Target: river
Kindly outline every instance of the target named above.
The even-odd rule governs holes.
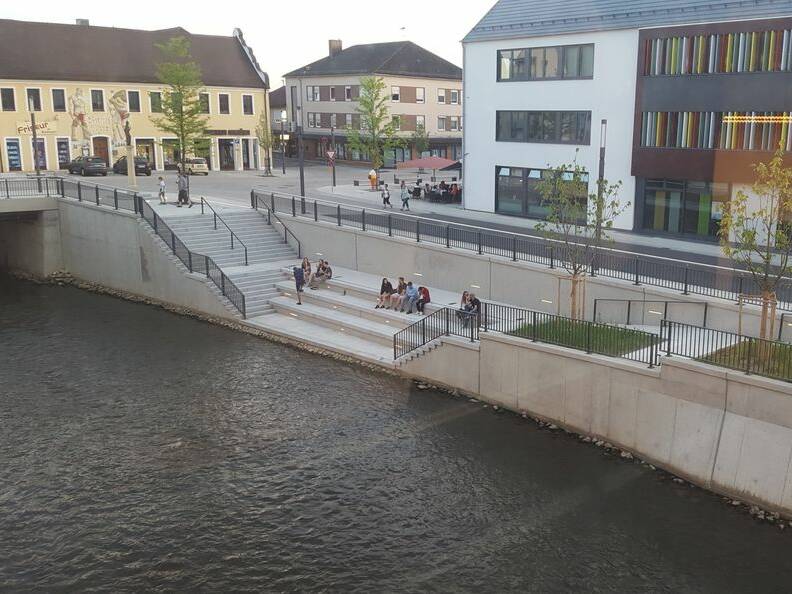
[[[720,497],[671,481],[668,476],[582,443],[567,434],[539,429],[533,422],[464,399],[418,389],[410,382],[156,309],[66,287],[44,286],[0,277],[0,591],[209,591],[456,592],[559,591],[789,592],[792,581],[792,535],[723,504]]]

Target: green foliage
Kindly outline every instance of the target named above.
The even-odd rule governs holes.
[[[274,136],[270,128],[267,110],[262,109],[258,124],[256,128],[256,135],[260,146],[262,150],[269,151],[274,145]]]
[[[649,333],[627,328],[599,324],[595,325],[567,318],[554,317],[549,320],[537,323],[535,329],[532,324],[525,324],[510,332],[513,336],[531,339],[535,338],[539,341],[582,350],[589,348],[594,352],[611,356],[619,356],[642,349],[652,347],[652,338]]]
[[[428,132],[425,130],[425,126],[418,124],[415,131],[412,136],[411,139],[416,154],[416,158],[420,157],[422,153],[428,150],[430,145],[429,136]]]
[[[404,146],[404,140],[396,136],[396,131],[388,111],[387,104],[388,98],[385,92],[386,87],[382,78],[376,77],[365,77],[361,79],[360,96],[358,101],[357,112],[360,116],[360,130],[348,128],[347,142],[349,149],[369,155],[373,169],[381,167],[383,163],[384,151]]]
[[[162,113],[151,117],[152,122],[161,130],[176,137],[180,148],[180,164],[183,171],[187,155],[206,151],[209,146],[207,127],[208,118],[203,114],[200,99],[200,93],[203,88],[202,78],[200,66],[191,59],[190,42],[186,37],[173,37],[164,43],[156,45],[164,60],[156,64],[156,74],[158,79],[165,87],[162,94]]]
[[[756,205],[750,205],[748,195],[741,189],[724,210],[719,232],[723,252],[736,267],[748,271],[764,295],[768,296],[775,293],[777,287],[783,277],[791,275],[792,237],[789,224],[792,213],[792,169],[784,166],[784,152],[781,145],[768,162],[754,165],[756,179],[751,187]]]

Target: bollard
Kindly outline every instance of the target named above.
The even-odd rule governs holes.
[[[77,187],[78,201],[82,201],[82,189],[80,181],[77,182]]]
[[[318,217],[317,202],[318,201],[314,200],[313,210],[314,220],[316,222],[318,222]]]
[[[337,206],[337,225],[340,227],[342,225],[341,218],[341,206],[339,203]]]
[[[117,189],[114,189],[113,191],[114,209],[117,210],[118,210],[118,194]]]
[[[95,186],[95,199],[96,205],[100,205],[100,198],[99,185]]]

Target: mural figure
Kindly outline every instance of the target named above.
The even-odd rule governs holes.
[[[111,95],[109,102],[111,107],[112,127],[112,133],[114,145],[119,146],[125,146],[126,137],[125,130],[125,124],[130,115],[129,113],[125,91],[119,90]]]
[[[77,88],[69,100],[69,114],[72,119],[71,130],[71,137],[72,141],[82,141],[86,142],[90,140],[91,135],[86,118],[86,103],[81,89]]]

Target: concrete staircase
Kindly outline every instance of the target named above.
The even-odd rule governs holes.
[[[267,223],[266,217],[257,211],[240,208],[218,209],[218,213],[248,249],[248,265],[245,265],[244,247],[235,239],[235,247],[231,249],[231,236],[229,230],[219,221],[215,230],[213,217],[210,211],[200,215],[197,204],[193,209],[176,214],[170,211],[162,217],[183,243],[192,251],[211,257],[245,296],[247,320],[275,312],[269,301],[280,294],[274,285],[283,278],[283,266],[292,266],[298,262],[298,253],[284,241],[283,235]]]

